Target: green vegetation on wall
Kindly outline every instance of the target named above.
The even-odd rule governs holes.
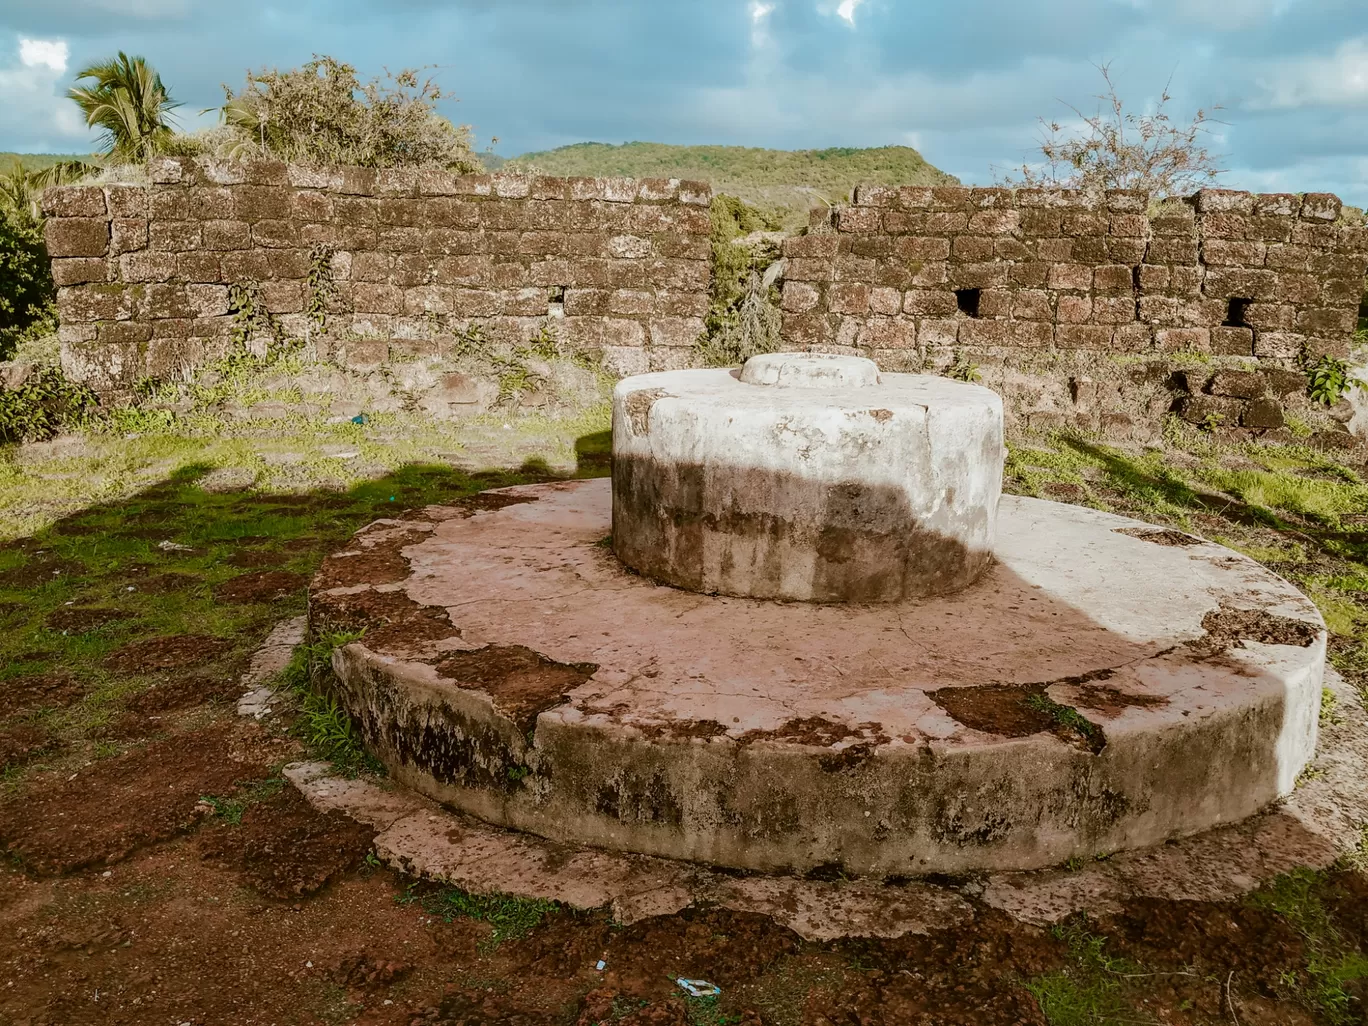
[[[51,319],[55,290],[41,226],[29,218],[25,211],[0,209],[0,360],[7,359],[23,335],[36,324],[44,323]]]
[[[411,68],[362,83],[351,65],[321,55],[297,69],[282,71],[271,69],[249,73],[244,87],[236,92],[226,89],[221,128],[182,140],[176,150],[193,155],[196,149],[228,157],[263,156],[299,163],[360,165],[368,167],[437,166],[461,172],[478,171],[480,166],[471,151],[469,128],[455,125],[436,112],[436,103],[450,95]]]
[[[765,273],[780,257],[780,244],[772,234],[780,227],[781,216],[755,208],[734,197],[720,194],[711,201],[711,273],[709,310],[705,320],[705,334],[698,347],[706,363],[716,366],[738,365],[754,354],[774,351],[778,348],[780,327],[779,294],[772,278],[767,281]]]

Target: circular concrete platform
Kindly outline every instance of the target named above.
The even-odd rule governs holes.
[[[834,606],[703,596],[660,585],[625,570],[608,549],[610,484],[600,479],[487,492],[466,508],[431,508],[407,520],[377,522],[324,564],[310,594],[313,631],[366,631],[334,654],[338,693],[372,750],[403,784],[490,822],[560,840],[749,869],[803,871],[824,867],[881,876],[1041,867],[1070,858],[1143,846],[1245,818],[1291,790],[1315,745],[1326,635],[1317,611],[1295,588],[1241,555],[1193,537],[1085,508],[1004,496],[999,507],[995,565],[972,586],[952,596],[915,603]]]

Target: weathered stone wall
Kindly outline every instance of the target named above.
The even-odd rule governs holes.
[[[316,170],[265,162],[237,164],[164,158],[149,166],[150,185],[72,186],[46,192],[47,242],[59,291],[63,358],[68,374],[106,391],[126,388],[141,378],[172,377],[227,351],[234,328],[233,287],[257,282],[259,296],[290,337],[311,337],[322,354],[345,363],[382,361],[388,355],[438,355],[443,339],[477,321],[487,333],[528,338],[551,316],[562,342],[602,353],[606,364],[624,373],[688,364],[709,302],[709,186],[671,180],[575,179],[339,168]],[[331,279],[324,338],[310,312],[320,265]]]
[[[858,189],[851,206],[815,212],[810,233],[786,241],[783,335],[791,347],[867,353],[889,368],[980,364],[988,384],[1003,391],[1014,418],[1048,426],[1109,427],[1126,436],[1138,413],[1152,428],[1172,405],[1191,420],[1266,430],[1282,427],[1281,398],[1299,390],[1292,369],[1300,356],[1346,356],[1368,270],[1368,229],[1359,217],[1344,218],[1339,200],[1330,194],[1254,194],[1214,189],[1152,208],[1145,193],[1114,191],[1101,198],[1057,190],[877,186]],[[1169,373],[1173,358],[1246,366],[1246,377],[1216,376],[1216,367],[1176,376]]]

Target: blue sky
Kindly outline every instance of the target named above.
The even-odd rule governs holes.
[[[1338,192],[1346,201],[1368,206],[1368,2],[1361,0],[634,0],[235,0],[0,0],[0,149],[80,151],[91,144],[64,92],[76,67],[122,48],[145,56],[161,70],[190,123],[209,123],[197,111],[221,102],[221,83],[240,84],[246,67],[295,66],[319,51],[350,61],[368,76],[390,66],[440,65],[439,81],[461,99],[444,112],[474,129],[479,149],[498,136],[497,152],[509,155],[585,140],[739,144],[791,148],[909,144],[967,183],[988,184],[995,172],[1029,160],[1039,135],[1036,117],[1073,118],[1064,101],[1092,111],[1101,81],[1094,64],[1108,61],[1127,105],[1143,109],[1172,78],[1170,112],[1183,121],[1199,106],[1223,105],[1211,148],[1224,156],[1222,184],[1239,189]]]

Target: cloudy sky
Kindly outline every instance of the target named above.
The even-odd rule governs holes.
[[[991,183],[995,172],[1030,159],[1039,134],[1036,117],[1071,119],[1066,102],[1091,112],[1101,82],[1095,64],[1109,61],[1123,99],[1136,110],[1153,103],[1170,79],[1174,118],[1185,121],[1199,106],[1222,105],[1211,148],[1223,155],[1224,185],[1257,190],[1335,191],[1349,202],[1368,206],[1368,4],[1363,0],[439,0],[235,0],[0,0],[0,150],[81,152],[91,141],[63,93],[80,65],[122,49],[146,56],[164,75],[190,128],[213,119],[197,112],[222,101],[221,83],[240,84],[246,67],[296,66],[318,51],[352,62],[365,74],[415,65],[438,65],[440,82],[460,98],[445,113],[473,127],[481,149],[498,136],[497,152],[508,155],[586,140],[737,144],[789,148],[907,144],[967,183]]]

